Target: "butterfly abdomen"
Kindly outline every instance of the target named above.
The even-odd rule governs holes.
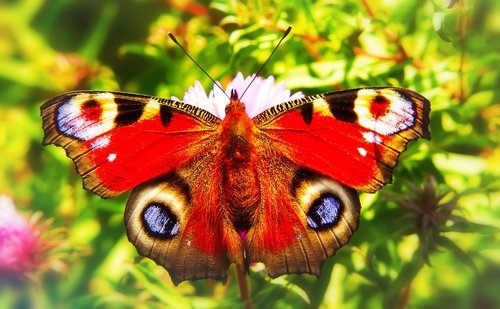
[[[224,168],[223,183],[222,181],[225,203],[227,208],[227,212],[232,221],[234,226],[238,232],[246,232],[251,228],[252,217],[260,201],[260,188],[258,180],[252,167],[250,164],[241,164],[236,168]]]

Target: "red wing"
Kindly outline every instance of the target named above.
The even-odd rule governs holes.
[[[408,142],[420,137],[431,138],[428,129],[430,106],[429,101],[417,93],[406,89],[387,87],[348,90],[318,95],[280,104],[265,111],[253,119],[260,130],[260,137],[282,149],[284,156],[297,165],[317,172],[330,177],[350,187],[367,192],[374,192],[384,185],[391,182],[392,169],[396,166],[400,153],[405,150]]]
[[[121,93],[87,91],[63,94],[50,100],[41,107],[41,114],[43,118],[44,144],[53,144],[63,147],[68,155],[75,163],[78,172],[83,178],[84,188],[106,198],[113,197],[130,190],[140,184],[187,164],[189,160],[196,160],[198,155],[203,152],[202,146],[210,143],[216,136],[220,120],[208,112],[193,106],[176,101],[141,95]]]

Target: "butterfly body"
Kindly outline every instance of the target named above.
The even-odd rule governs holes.
[[[277,104],[251,117],[248,111],[254,98],[249,94],[240,101],[237,90],[233,88],[222,118],[202,109],[178,101],[134,94],[103,92],[80,92],[65,94],[51,100],[41,107],[45,133],[44,143],[62,146],[73,160],[84,181],[84,187],[104,197],[113,197],[132,189],[125,211],[125,222],[128,238],[142,255],[150,257],[168,270],[174,283],[197,278],[226,278],[228,266],[233,262],[245,268],[255,262],[264,262],[271,278],[287,273],[308,273],[319,275],[324,261],[349,240],[358,226],[360,205],[355,189],[372,193],[391,181],[391,174],[399,156],[409,141],[421,137],[430,138],[427,127],[430,108],[428,100],[413,92],[402,88],[382,87],[347,90],[308,97]]]

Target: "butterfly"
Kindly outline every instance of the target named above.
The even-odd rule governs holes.
[[[393,87],[371,87],[319,94],[310,96],[292,95],[258,77],[245,96],[240,96],[250,81],[238,75],[223,95],[200,95],[193,87],[183,101],[145,95],[104,91],[80,91],[63,94],[48,101],[41,108],[45,143],[63,147],[83,179],[84,188],[104,198],[112,198],[131,190],[124,215],[128,239],[134,244],[140,254],[152,259],[167,270],[175,284],[188,280],[207,278],[226,280],[229,265],[233,263],[246,270],[254,262],[264,263],[271,278],[290,273],[309,273],[319,276],[324,262],[349,240],[358,227],[361,205],[356,191],[375,192],[391,181],[392,171],[409,141],[422,137],[430,140],[429,125],[430,102],[412,90]],[[204,108],[187,104],[191,100]]]

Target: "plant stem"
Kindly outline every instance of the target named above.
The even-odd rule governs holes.
[[[248,309],[252,309],[253,305],[251,301],[250,292],[250,288],[249,286],[247,273],[242,265],[236,265],[236,271],[239,288],[240,292],[240,296],[243,301],[245,304],[245,308]]]

